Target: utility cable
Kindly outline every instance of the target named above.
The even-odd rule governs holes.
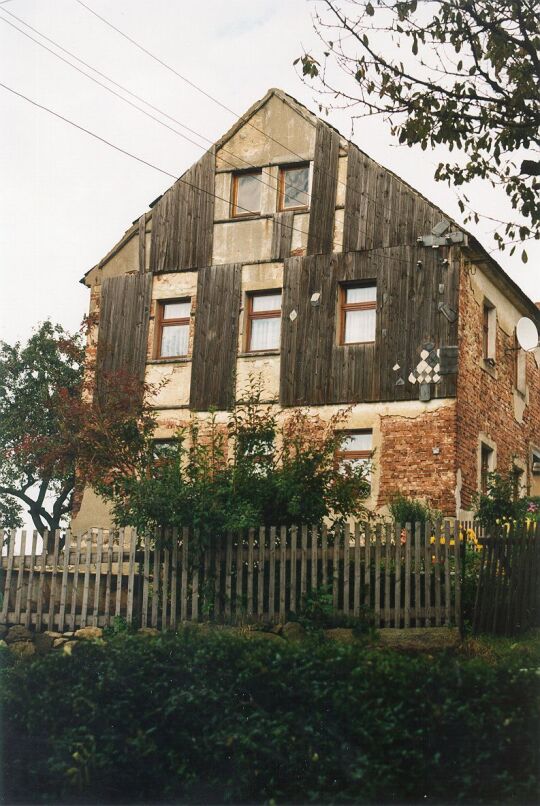
[[[125,92],[193,134],[213,145],[214,141],[183,123],[160,109],[144,98],[133,92],[105,74],[29,24],[16,15],[6,9],[1,9],[6,13],[68,55]],[[207,151],[207,147],[193,140],[127,99],[79,68],[15,25],[0,15],[0,19],[20,33],[89,79],[148,117],[197,147]],[[253,169],[261,170],[261,174],[265,174],[273,180],[273,176],[267,171],[263,170],[223,146],[221,150]],[[257,176],[257,181],[273,190],[278,190],[278,184],[270,184]],[[291,184],[291,189],[303,192],[307,198],[311,198],[309,193]],[[237,165],[221,157],[222,162],[237,170]]]

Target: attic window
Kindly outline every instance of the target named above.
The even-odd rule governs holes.
[[[285,210],[306,209],[309,205],[309,184],[310,174],[309,163],[299,165],[283,167],[280,170],[279,193],[279,210]]]
[[[232,216],[237,217],[260,214],[261,202],[261,171],[253,171],[234,174],[233,178],[232,207]]]

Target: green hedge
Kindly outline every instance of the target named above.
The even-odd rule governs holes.
[[[56,652],[32,661],[14,663],[4,651],[1,679],[4,802],[134,803],[315,802],[479,802],[529,803],[536,799],[539,686],[537,671],[506,662],[497,666],[451,656],[415,657],[316,640],[297,645],[186,629],[180,636],[165,635],[155,638],[119,636],[105,645],[82,643],[70,657]]]

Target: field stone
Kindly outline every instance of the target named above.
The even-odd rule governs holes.
[[[248,639],[261,640],[268,640],[276,642],[282,643],[282,638],[274,632],[255,630],[250,630],[244,633],[244,637]]]
[[[299,641],[303,640],[306,636],[306,631],[304,627],[298,622],[288,622],[283,625],[281,636],[288,641]]]
[[[36,652],[36,649],[32,641],[25,641],[19,640],[9,645],[9,648],[12,653],[20,658],[24,658],[33,656]]]
[[[85,640],[92,640],[101,639],[103,636],[103,629],[99,627],[88,626],[78,629],[75,633],[75,638]]]
[[[343,643],[355,643],[356,639],[354,635],[353,630],[349,628],[332,628],[324,631],[324,636],[328,639],[336,641]]]
[[[68,639],[62,637],[58,637],[60,638],[53,639],[53,648],[56,649],[63,646],[66,642],[67,643]]]
[[[157,628],[153,627],[150,627],[146,626],[148,627],[143,627],[139,628],[137,632],[139,635],[151,637],[152,636],[156,636],[160,634],[160,632]]]
[[[36,650],[40,654],[45,654],[51,650],[55,639],[54,634],[49,634],[46,632],[42,633],[36,633],[34,637],[34,643]]]
[[[33,636],[31,632],[27,628],[22,625],[15,625],[10,627],[5,638],[7,644],[12,644],[18,642],[23,642],[31,641]]]
[[[57,638],[63,637],[63,634],[59,632],[46,630],[43,634],[44,635],[50,636],[53,640]]]
[[[64,654],[69,655],[71,656],[74,649],[78,644],[78,642],[74,640],[69,640],[71,641],[66,641],[66,642],[63,646],[63,650]]]
[[[0,648],[6,648],[7,650],[8,646],[4,639],[2,639],[0,639]]]

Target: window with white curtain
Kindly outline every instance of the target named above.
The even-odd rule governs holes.
[[[373,451],[372,440],[373,442],[373,434],[371,429],[358,430],[343,432],[343,438],[339,449],[336,456],[340,468],[344,469],[348,467],[352,468],[361,467],[365,468],[365,478],[370,479],[371,473],[371,462]]]
[[[158,305],[158,321],[157,358],[181,357],[188,355],[189,337],[189,329],[191,302],[189,299],[160,301]]]
[[[247,340],[247,351],[261,351],[275,349],[279,349],[280,343],[281,309],[281,289],[252,293],[248,295],[248,317]]]
[[[371,282],[351,285],[342,285],[340,289],[341,300],[340,305],[341,312],[340,327],[340,344],[348,344],[367,343],[375,341],[376,325],[376,284]]]

